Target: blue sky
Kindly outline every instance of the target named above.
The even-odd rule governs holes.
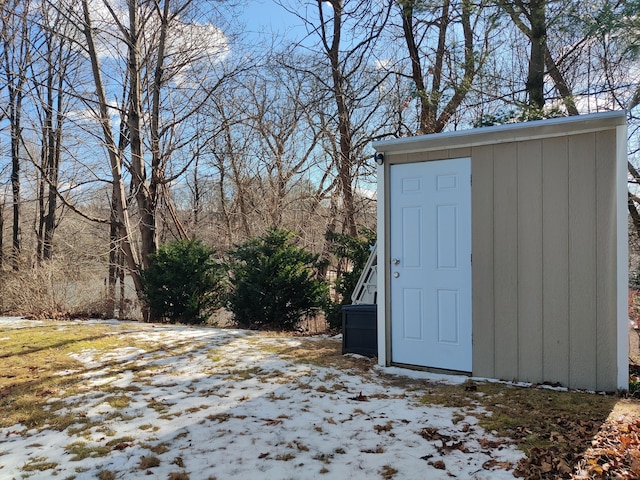
[[[272,34],[281,38],[288,38],[289,40],[302,41],[308,36],[308,27],[298,15],[290,13],[278,3],[282,3],[292,8],[297,6],[300,16],[310,19],[312,23],[316,24],[318,20],[317,6],[316,2],[295,0],[282,0],[278,2],[274,0],[246,0],[240,4],[236,8],[247,28],[247,33],[253,33],[268,37]],[[329,2],[323,2],[323,7],[325,14],[331,16]]]
[[[302,23],[300,19],[289,13],[282,7],[272,0],[248,0],[243,6],[239,6],[238,9],[242,14],[243,19],[246,23],[249,31],[253,32],[262,33],[274,32],[283,34],[293,28],[300,27]]]

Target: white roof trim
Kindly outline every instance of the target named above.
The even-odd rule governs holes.
[[[615,111],[534,121],[464,130],[409,137],[378,141],[373,142],[373,147],[376,151],[391,154],[399,154],[468,147],[512,142],[579,134],[611,129],[626,123],[626,110]]]

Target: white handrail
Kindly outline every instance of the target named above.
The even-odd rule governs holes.
[[[351,296],[352,302],[354,304],[377,304],[377,241],[373,247],[362,273]]]

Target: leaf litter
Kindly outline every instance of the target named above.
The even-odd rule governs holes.
[[[298,338],[237,330],[99,322],[65,324],[79,332],[94,327],[119,329],[113,348],[103,345],[66,353],[76,364],[66,372],[50,372],[74,385],[44,398],[44,409],[55,404],[57,408],[38,422],[0,423],[0,476],[4,478],[130,478],[148,474],[158,478],[224,479],[231,478],[295,479],[338,478],[438,479],[453,478],[495,479],[508,478],[564,478],[564,470],[576,468],[576,478],[635,478],[592,475],[615,471],[623,461],[628,472],[637,467],[632,453],[638,448],[637,422],[627,421],[616,428],[622,433],[619,448],[627,450],[615,457],[612,444],[594,443],[591,451],[567,457],[566,444],[575,443],[570,431],[570,414],[558,415],[559,423],[553,434],[539,433],[532,424],[506,425],[502,418],[514,413],[505,410],[513,391],[540,391],[469,380],[465,377],[377,368],[369,358],[341,355],[339,340],[325,337]],[[33,322],[0,319],[3,343],[16,327],[34,328]],[[0,403],[10,407],[13,378],[0,379]],[[580,435],[593,437],[603,422],[595,415],[591,426],[574,422]],[[57,416],[70,416],[77,420],[51,429]],[[68,447],[82,444],[82,455],[71,456]],[[47,376],[47,370],[31,369],[29,374]],[[2,360],[10,361],[19,352],[13,352]],[[37,322],[38,329],[55,322]],[[550,391],[542,393],[552,398],[557,392]]]

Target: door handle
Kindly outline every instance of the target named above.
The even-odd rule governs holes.
[[[394,258],[393,260],[392,258],[392,262],[394,265],[398,265],[400,264],[400,260],[398,258]]]

